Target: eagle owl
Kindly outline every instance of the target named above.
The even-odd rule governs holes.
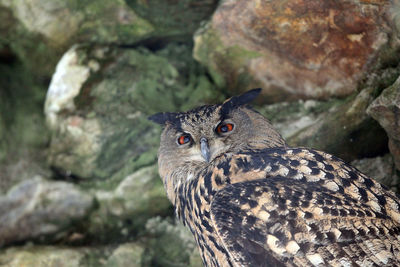
[[[259,93],[261,89],[254,89],[239,96],[235,96],[220,104],[202,106],[183,113],[161,113],[150,116],[151,120],[163,125],[158,159],[159,169],[169,200],[173,203],[177,216],[192,232],[199,248],[204,265],[209,266],[400,266],[400,199],[385,187],[334,156],[317,150],[289,147],[280,135],[263,116],[247,106]]]

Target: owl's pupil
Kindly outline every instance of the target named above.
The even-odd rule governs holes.
[[[178,138],[178,143],[181,145],[185,144],[191,141],[191,139],[190,135],[186,134],[182,135]]]
[[[226,133],[232,131],[234,126],[230,123],[225,123],[227,124],[221,124],[217,127],[216,132],[220,134],[222,133]]]

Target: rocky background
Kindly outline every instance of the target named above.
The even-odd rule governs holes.
[[[0,266],[202,266],[191,235],[175,219],[157,172],[156,156],[161,128],[146,120],[147,116],[160,111],[183,111],[202,104],[220,102],[225,98],[256,87],[265,89],[255,107],[269,118],[291,145],[312,147],[332,153],[346,160],[395,191],[399,191],[400,149],[400,5],[399,1],[371,0],[304,1],[222,0],[0,0]]]

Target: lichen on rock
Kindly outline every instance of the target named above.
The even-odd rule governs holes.
[[[217,81],[224,82],[230,91],[244,91],[253,86],[263,87],[265,100],[271,102],[301,98],[313,98],[326,99],[330,97],[342,97],[351,95],[365,76],[378,67],[378,63],[391,49],[392,58],[398,46],[396,29],[390,26],[396,19],[391,15],[398,7],[398,3],[386,1],[365,2],[353,1],[337,1],[333,3],[322,1],[261,1],[236,0],[232,1],[222,1],[207,26],[196,34],[194,52],[195,58],[208,67]],[[238,53],[232,51],[243,51]]]
[[[139,168],[155,162],[155,149],[158,137],[158,130],[147,120],[147,116],[155,112],[180,108],[184,109],[195,105],[202,99],[215,98],[211,83],[205,75],[201,75],[202,69],[191,60],[184,59],[190,52],[186,46],[170,46],[159,52],[153,53],[146,49],[114,49],[79,47],[72,48],[59,63],[47,96],[46,105],[46,115],[53,132],[49,156],[50,165],[82,178],[106,178],[118,176],[117,180],[131,173]],[[162,102],[158,101],[161,94],[164,98]],[[69,77],[65,81],[62,77]]]

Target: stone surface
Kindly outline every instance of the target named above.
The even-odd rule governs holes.
[[[36,77],[20,62],[16,58],[8,49],[3,49],[4,54],[0,54],[0,194],[5,192],[13,185],[21,181],[32,177],[38,174],[48,176],[49,171],[46,165],[45,147],[47,146],[49,139],[49,133],[44,122],[43,107],[43,100],[46,93],[46,89],[39,86],[40,83]]]
[[[126,177],[113,189],[106,190],[102,189],[92,190],[96,197],[96,201],[99,207],[89,216],[89,221],[85,223],[84,232],[92,240],[97,240],[103,242],[109,242],[112,240],[127,240],[132,236],[144,231],[144,225],[149,218],[159,215],[166,216],[171,214],[171,205],[166,197],[163,185],[158,175],[156,165],[152,165],[141,169]]]
[[[158,0],[128,0],[127,3],[133,10],[143,18],[150,22],[155,28],[155,35],[160,36],[165,38],[169,36],[180,37],[187,34],[192,35],[197,29],[202,21],[209,18],[215,9],[218,3],[218,0],[179,0],[172,1]]]
[[[66,248],[59,248],[47,246],[43,247],[37,247],[17,248],[13,248],[0,252],[0,266],[5,267],[21,267],[25,266],[46,267],[76,267],[81,266],[81,262],[85,256],[83,252],[76,249]]]
[[[299,130],[287,138],[289,144],[295,146],[301,146],[310,147],[328,152],[345,160],[350,161],[358,158],[371,157],[384,153],[387,149],[387,138],[385,133],[382,129],[371,117],[366,114],[366,110],[380,91],[392,83],[398,76],[399,68],[389,68],[379,75],[371,75],[368,81],[364,85],[364,89],[358,95],[354,95],[342,101],[333,101],[330,105],[328,104],[329,109],[322,109],[311,125]]]
[[[44,41],[52,47],[61,47],[65,48],[76,42],[91,42],[99,44],[118,44],[131,45],[144,40],[166,38],[189,37],[197,28],[201,21],[209,17],[214,10],[217,3],[217,0],[205,1],[184,0],[174,1],[161,1],[157,0],[143,1],[130,0],[126,1],[120,0],[113,1],[101,0],[78,1],[74,0],[3,0],[0,5],[11,10],[15,18],[31,33],[41,35]]]
[[[69,45],[74,41],[95,41],[101,43],[109,43],[113,42],[122,43],[132,43],[147,37],[154,30],[151,24],[137,16],[133,10],[126,5],[125,1],[83,1],[85,2],[70,1],[26,0],[5,0],[4,5],[12,10],[15,16],[30,32],[42,35],[52,46],[65,47]]]
[[[40,80],[51,76],[54,67],[62,53],[61,49],[52,46],[44,40],[43,36],[38,33],[30,32],[16,16],[9,6],[7,7],[12,1],[5,0],[0,2],[0,19],[3,23],[0,27],[0,48],[3,52],[8,50],[9,57],[6,63],[12,63],[17,60],[23,63],[24,71],[28,71],[31,72],[33,77],[39,80],[39,84],[44,82]],[[47,89],[45,84],[42,89]]]
[[[396,23],[398,19],[398,2],[382,1],[350,1],[344,0],[332,2],[314,0],[310,1],[289,0],[291,1],[227,0],[221,3],[207,26],[200,30],[195,37],[194,57],[208,67],[215,80],[222,86],[226,86],[234,92],[247,90],[252,87],[264,87],[265,101],[270,102],[301,98],[328,98],[334,96],[347,96],[355,91],[359,82],[373,70],[379,68],[388,54],[395,60],[399,60],[394,50],[398,48]]]
[[[382,92],[381,97],[390,91],[387,89],[393,89],[398,83],[399,67],[389,68],[378,75],[371,75],[369,79],[364,85],[365,89],[357,95],[351,96],[345,99],[332,99],[328,101],[323,101],[309,100],[305,101],[301,100],[290,102],[284,102],[268,105],[260,105],[255,107],[258,111],[269,119],[273,125],[292,146],[302,146],[311,147],[329,152],[346,160],[350,161],[367,157],[374,157],[387,153],[387,138],[386,134],[383,130],[369,115],[375,102],[379,101],[379,98],[375,100],[376,96]],[[387,168],[387,159],[379,161],[379,156],[374,164],[378,171],[379,164]],[[389,181],[394,179],[391,174],[385,179],[382,178],[383,174],[378,175],[384,184],[389,184]],[[396,98],[391,94],[385,98],[390,104],[396,102]],[[396,81],[394,85],[384,90],[395,81]],[[371,177],[375,177],[376,173],[372,173]],[[384,120],[384,116],[380,119]]]
[[[178,266],[188,266],[197,267],[204,266],[198,260],[199,254],[198,249],[195,244],[194,238],[187,228],[184,227],[181,223],[168,220],[164,220],[159,217],[155,217],[146,223],[146,227],[147,231],[152,237],[149,242],[149,249],[146,259],[145,257],[146,263],[150,266],[163,266],[167,267]]]
[[[143,253],[145,252],[143,247],[140,245],[136,243],[127,243],[121,245],[113,251],[112,255],[109,257],[105,265],[105,266],[126,267],[140,267],[144,265],[142,265],[142,261]]]
[[[87,216],[93,207],[94,202],[92,196],[81,191],[74,186],[64,182],[51,182],[43,180],[39,177],[35,177],[20,183],[15,186],[4,196],[0,196],[0,246],[20,241],[53,235],[57,234],[68,227],[74,222]]]
[[[76,43],[85,43],[109,45],[136,46],[143,43],[153,46],[158,47],[160,43],[164,44],[172,40],[190,41],[193,33],[197,28],[201,21],[209,17],[215,9],[217,0],[206,1],[188,0],[170,1],[150,0],[152,1],[122,0],[88,0],[84,1],[68,0],[1,0],[0,5],[0,18],[2,22],[0,29],[0,50],[2,46],[9,48],[25,65],[31,71],[45,79],[50,77],[58,60],[69,47]]]
[[[389,147],[390,151],[393,156],[396,166],[400,171],[400,119],[399,115],[400,109],[400,76],[394,84],[384,90],[378,98],[374,100],[372,104],[368,108],[367,112],[376,120],[377,120],[387,133],[389,137]]]
[[[201,68],[191,59],[188,47],[174,45],[154,53],[146,49],[116,49],[104,47],[75,46],[66,53],[58,65],[48,92],[45,107],[46,118],[52,131],[52,135],[49,156],[49,163],[68,175],[73,175],[83,179],[119,177],[119,181],[140,167],[148,165],[156,161],[156,150],[159,130],[147,120],[147,116],[165,110],[187,109],[214,97],[219,94],[213,92],[213,87]],[[164,101],[158,101],[161,95]]]
[[[392,157],[389,153],[385,155],[372,158],[367,158],[355,160],[351,162],[351,164],[370,177],[385,185],[389,188],[395,192],[399,193],[400,187],[400,178],[397,174],[395,166]]]
[[[327,113],[333,107],[342,103],[338,100],[325,101],[305,100],[307,101],[299,100],[298,101],[288,102],[283,102],[266,105],[255,106],[256,109],[272,122],[273,125],[283,137],[285,139],[287,139],[294,135],[298,132],[314,124],[318,118],[323,113]]]

